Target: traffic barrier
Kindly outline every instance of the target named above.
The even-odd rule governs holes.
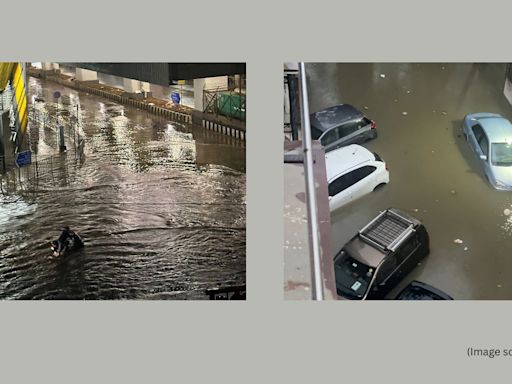
[[[225,125],[220,124],[209,120],[203,119],[203,127],[209,130],[216,132],[225,134],[236,138],[245,141],[245,131],[237,128]]]

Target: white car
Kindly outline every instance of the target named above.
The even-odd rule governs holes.
[[[389,182],[389,174],[385,162],[375,153],[371,152],[362,146],[354,144],[331,151],[326,154],[326,165],[328,184],[330,212],[331,212],[373,191],[378,187],[385,185]]]

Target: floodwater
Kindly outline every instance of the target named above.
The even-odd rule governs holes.
[[[465,114],[479,112],[496,112],[512,120],[512,108],[503,95],[506,68],[504,64],[419,64],[312,64],[307,66],[311,112],[341,103],[351,103],[377,122],[378,138],[363,145],[381,155],[388,165],[391,182],[382,189],[364,197],[334,212],[331,217],[332,225],[333,252],[337,252],[354,234],[381,211],[389,207],[399,208],[422,220],[430,234],[431,253],[389,296],[394,295],[405,285],[414,279],[428,283],[446,292],[456,299],[512,299],[512,215],[512,193],[494,190],[486,181],[483,171],[462,135],[461,122]]]
[[[57,89],[62,95],[60,102],[61,122],[74,124],[77,103],[80,107],[79,130],[85,139],[85,156],[81,162],[69,162],[68,166],[31,183],[25,192],[0,195],[0,298],[9,299],[206,299],[205,289],[219,286],[245,284],[246,258],[246,208],[245,145],[239,141],[201,128],[174,122],[48,82],[31,78],[29,84],[30,107],[55,115],[56,105],[52,96]],[[85,248],[75,253],[51,261],[49,242],[58,237],[62,225],[68,225],[85,239]],[[55,128],[38,128],[32,123],[31,138],[39,159],[56,152],[56,136]],[[74,145],[69,136],[66,143],[69,149]],[[43,101],[34,101],[33,96]]]

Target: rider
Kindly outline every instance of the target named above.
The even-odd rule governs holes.
[[[73,231],[71,231],[69,226],[63,226],[65,227],[61,228],[62,232],[57,240],[57,248],[56,252],[60,255],[66,248],[68,246],[68,242],[73,240],[76,235]]]

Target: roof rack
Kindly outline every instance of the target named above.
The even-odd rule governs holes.
[[[382,212],[374,219],[358,232],[361,239],[383,251],[395,251],[410,234],[415,231],[414,228],[415,223],[393,210],[389,209]]]

